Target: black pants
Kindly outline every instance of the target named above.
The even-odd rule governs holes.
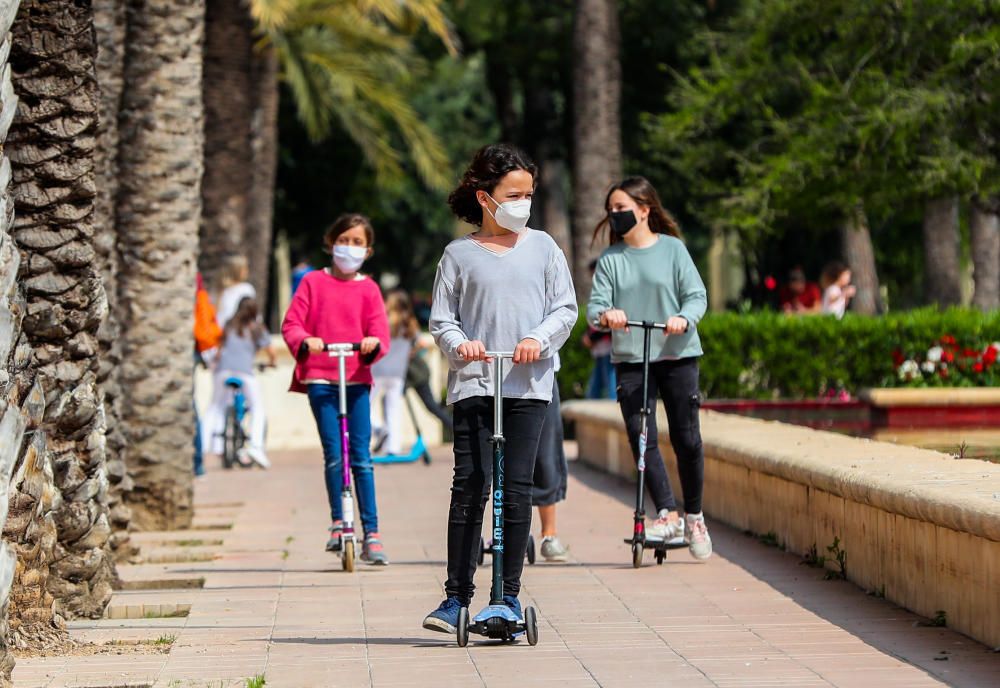
[[[545,418],[539,442],[533,478],[532,506],[550,506],[566,499],[568,476],[568,467],[563,445],[564,437],[558,384],[554,384],[552,400],[545,411]]]
[[[695,357],[673,361],[661,361],[650,364],[648,395],[650,414],[648,418],[645,481],[657,511],[677,509],[677,504],[670,485],[658,443],[655,412],[657,395],[662,398],[667,411],[670,441],[676,455],[686,513],[700,513],[702,509],[702,495],[704,475],[704,458],[699,419],[700,404],[698,363]],[[642,407],[642,364],[629,364],[617,365],[618,383],[618,398],[634,457],[637,457],[640,428],[640,411]]]
[[[445,586],[447,595],[458,597],[465,607],[470,603],[475,589],[473,579],[477,566],[478,549],[485,506],[492,488],[493,458],[493,397],[474,397],[454,403],[454,446],[455,462],[448,527],[448,579]],[[531,522],[531,497],[535,459],[547,404],[541,400],[504,399],[503,408],[504,460],[504,594],[517,596],[520,589],[520,580]]]
[[[451,417],[445,408],[441,406],[431,390],[429,383],[423,383],[413,387],[419,397],[427,410],[436,417],[450,430],[453,426],[453,422]]]

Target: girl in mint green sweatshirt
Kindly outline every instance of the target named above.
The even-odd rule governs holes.
[[[616,364],[618,384],[617,394],[634,456],[638,455],[640,411],[645,404],[655,410],[657,392],[666,406],[671,444],[677,457],[684,502],[685,520],[681,520],[658,447],[655,412],[649,416],[646,455],[646,483],[659,515],[646,535],[667,540],[685,539],[694,558],[703,560],[711,556],[712,546],[702,513],[704,462],[699,420],[700,403],[698,358],[703,354],[696,326],[706,310],[707,298],[704,284],[681,238],[677,224],[663,206],[654,187],[643,177],[630,177],[613,187],[605,200],[606,216],[595,230],[595,239],[608,227],[610,245],[598,259],[586,318],[612,330],[612,362]],[[642,400],[643,332],[625,327],[628,320],[644,320],[667,323],[662,337],[653,339],[648,399]]]

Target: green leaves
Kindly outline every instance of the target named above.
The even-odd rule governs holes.
[[[697,39],[710,56],[706,64],[680,77],[668,114],[646,119],[649,153],[669,169],[692,182],[691,209],[704,223],[731,229],[752,240],[765,236],[782,217],[841,213],[861,202],[876,215],[944,193],[992,195],[997,191],[997,112],[992,100],[1000,84],[1000,36],[997,4],[980,0],[909,0],[877,4],[862,0],[770,0],[766,2],[748,1],[722,32],[705,33]]]
[[[274,48],[282,68],[282,75],[294,99],[298,116],[314,142],[327,137],[336,120],[360,148],[382,184],[392,184],[402,178],[404,159],[411,160],[422,179],[432,187],[443,188],[449,181],[443,173],[449,161],[439,140],[420,119],[408,101],[416,81],[426,70],[425,64],[413,48],[413,36],[425,25],[453,54],[457,49],[439,0],[354,0],[349,2],[330,0],[251,0],[251,12],[262,35],[261,48]]]

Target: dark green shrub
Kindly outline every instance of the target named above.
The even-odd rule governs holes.
[[[963,374],[956,367],[951,377],[928,376],[913,380],[900,380],[896,362],[902,358],[923,362],[929,349],[946,336],[954,337],[959,349],[970,348],[982,351],[992,342],[1000,341],[1000,312],[985,314],[970,309],[920,309],[871,318],[849,314],[839,321],[831,317],[793,317],[771,312],[745,314],[729,313],[708,314],[698,326],[706,356],[701,361],[701,387],[708,398],[809,398],[842,388],[853,393],[865,387],[896,386],[992,385],[1000,381],[994,368],[979,374]],[[591,367],[589,354],[579,341],[585,327],[581,320],[564,349],[560,385],[564,399],[582,397]]]

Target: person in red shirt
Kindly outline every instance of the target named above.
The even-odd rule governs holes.
[[[795,268],[789,274],[788,283],[782,287],[780,294],[780,301],[783,312],[791,314],[800,314],[819,313],[821,308],[822,296],[818,285],[807,281],[803,272],[800,268]]]
[[[323,243],[334,259],[329,267],[306,274],[295,292],[282,326],[283,337],[297,361],[290,391],[306,392],[317,424],[324,455],[325,477],[332,522],[327,550],[337,552],[342,548],[341,477],[342,464],[338,419],[339,399],[337,359],[322,354],[325,343],[361,343],[360,355],[346,359],[347,397],[351,465],[365,538],[361,558],[371,564],[389,564],[379,535],[374,477],[369,446],[371,440],[370,391],[373,380],[370,364],[388,353],[390,342],[388,320],[379,285],[360,272],[361,265],[372,255],[374,231],[368,217],[351,212],[340,216],[326,233]]]

